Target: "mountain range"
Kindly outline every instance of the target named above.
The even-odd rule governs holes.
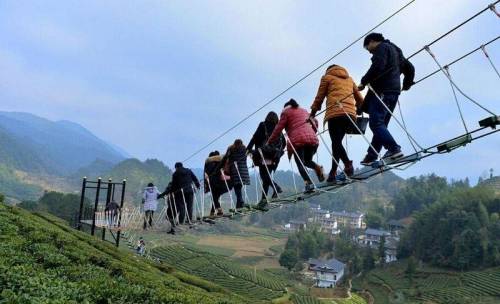
[[[76,173],[80,169],[102,160],[110,167],[124,160],[128,155],[118,148],[103,141],[81,125],[66,120],[52,121],[29,113],[13,112],[0,112],[0,192],[10,197],[18,200],[27,199],[35,199],[45,190],[71,190],[67,182],[66,177]]]

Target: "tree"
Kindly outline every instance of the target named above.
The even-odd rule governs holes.
[[[371,248],[367,248],[363,257],[363,269],[365,272],[375,268],[375,261],[373,252]]]
[[[407,263],[407,267],[405,272],[410,281],[410,283],[413,283],[413,279],[416,272],[416,261],[414,257],[412,256],[411,255],[408,259]]]
[[[301,245],[300,256],[302,259],[306,260],[310,258],[314,258],[318,256],[319,254],[319,247],[316,240],[312,235],[308,234],[304,236],[304,238]]]
[[[1,192],[0,195],[0,203],[4,203],[5,197]]]
[[[383,266],[385,263],[385,236],[382,236],[380,241],[378,249],[378,253],[379,263]]]
[[[500,262],[495,257],[495,248],[500,248],[498,237],[500,230],[497,226],[498,221],[493,214],[500,209],[500,200],[494,190],[483,187],[472,188],[461,185],[454,187],[449,193],[444,193],[433,203],[429,203],[425,209],[415,214],[413,223],[402,236],[398,249],[398,257],[408,257],[413,254],[417,259],[442,267],[450,267],[460,270],[467,270],[478,267],[485,267],[498,266]]]
[[[287,249],[280,255],[279,262],[281,266],[285,267],[289,270],[292,270],[298,262],[297,251],[293,249]]]
[[[383,227],[385,224],[385,220],[383,215],[375,211],[370,211],[366,214],[365,219],[365,220],[367,227],[374,228],[378,229],[379,228]]]
[[[26,200],[28,201],[23,201],[17,205],[17,206],[26,210],[33,211],[38,207],[38,202],[36,201]]]

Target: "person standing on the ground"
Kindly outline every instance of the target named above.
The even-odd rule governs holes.
[[[137,249],[136,247],[137,254],[142,255],[140,256],[144,255],[145,251],[145,247],[146,247],[144,239],[141,237],[140,237],[137,244]]]
[[[387,151],[382,158],[394,160],[403,156],[401,148],[395,140],[387,128],[391,118],[391,113],[396,107],[401,90],[401,82],[400,77],[401,73],[405,73],[405,78],[403,82],[403,90],[408,90],[413,83],[414,71],[413,65],[404,57],[401,49],[391,42],[385,39],[383,35],[379,33],[371,33],[365,37],[363,45],[365,49],[372,54],[372,63],[369,69],[362,78],[358,89],[363,90],[369,84],[382,100],[383,104],[378,99],[373,91],[370,89],[366,96],[363,108],[370,115],[369,126],[373,133],[371,145],[368,149],[367,154],[360,164],[370,165],[377,161],[380,152],[383,146]],[[411,74],[411,78],[406,76]]]
[[[160,193],[156,186],[155,187],[153,183],[149,183],[145,189],[143,193],[143,196],[142,201],[144,205],[144,214],[145,212],[144,220],[143,229],[147,229],[148,224],[151,228],[153,224],[153,219],[154,213],[157,209],[158,201],[157,203],[157,198]]]

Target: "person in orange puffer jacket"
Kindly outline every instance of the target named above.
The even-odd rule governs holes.
[[[311,107],[311,117],[314,117],[321,108],[323,102],[326,96],[326,111],[324,119],[324,124],[328,123],[329,132],[332,143],[332,150],[333,156],[332,165],[327,182],[336,182],[336,177],[337,165],[340,159],[344,163],[346,176],[352,176],[354,171],[352,162],[349,158],[345,149],[342,144],[343,139],[349,126],[356,121],[356,116],[357,108],[361,108],[363,101],[363,97],[360,93],[356,84],[350,76],[345,68],[337,65],[332,65],[327,68],[325,75],[322,77],[316,97]]]
[[[289,156],[294,155],[299,172],[305,183],[306,192],[314,190],[314,185],[306,170],[306,167],[314,170],[320,182],[323,182],[325,178],[322,167],[313,161],[313,157],[316,152],[319,145],[319,141],[316,134],[318,125],[317,119],[309,119],[309,113],[305,109],[300,107],[294,99],[290,99],[285,105],[279,121],[268,140],[266,144],[271,144],[278,140],[283,129],[285,129],[288,137],[287,146],[287,151]]]

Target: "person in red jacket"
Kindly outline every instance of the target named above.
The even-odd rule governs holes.
[[[279,121],[267,142],[268,145],[278,140],[282,131],[285,130],[288,136],[287,149],[290,158],[293,153],[300,174],[306,185],[306,191],[312,191],[314,187],[305,167],[310,168],[314,170],[320,182],[325,180],[323,168],[313,161],[313,157],[316,152],[319,145],[319,141],[316,133],[318,125],[317,119],[310,119],[308,111],[303,108],[299,107],[299,105],[294,99],[290,99],[285,105]]]

